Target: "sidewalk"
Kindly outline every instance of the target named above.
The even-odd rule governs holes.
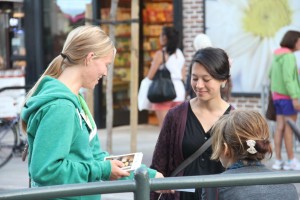
[[[28,187],[28,176],[27,163],[21,161],[21,157],[15,157],[6,165],[0,169],[0,190],[19,189]],[[143,163],[149,166],[151,162],[152,155],[159,132],[159,128],[157,126],[147,125],[138,125],[137,144],[137,152],[143,152]],[[113,129],[113,150],[111,154],[114,155],[128,153],[130,153],[130,126],[123,126],[121,127],[117,127]],[[117,193],[115,194],[106,194],[102,195],[102,200],[133,200],[133,193]],[[105,129],[99,129],[99,136],[101,141],[102,149],[106,149],[106,135]],[[296,157],[300,160],[300,146],[299,142],[296,143],[297,148],[295,153]],[[270,158],[272,159],[266,161],[266,166],[270,168],[274,161],[274,158]],[[299,195],[300,193],[300,182],[294,185],[296,185]],[[286,156],[286,154],[283,150],[283,156]]]

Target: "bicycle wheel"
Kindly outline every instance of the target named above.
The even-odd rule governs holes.
[[[17,136],[15,131],[13,131],[15,125],[17,124],[11,124],[12,122],[0,120],[0,168],[2,167],[12,158],[13,154],[14,147],[17,145]]]

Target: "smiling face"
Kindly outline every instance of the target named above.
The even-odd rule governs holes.
[[[98,58],[94,53],[90,53],[87,57],[87,63],[85,67],[84,65],[83,75],[82,73],[83,82],[83,86],[84,88],[93,89],[102,77],[107,75],[107,73],[109,66],[112,64],[113,60],[114,54],[112,51],[109,55],[101,58]]]
[[[202,65],[196,62],[192,65],[191,78],[191,85],[197,97],[202,100],[209,100],[215,98],[221,98],[220,90],[222,82],[225,82],[223,81],[217,80],[212,77]]]

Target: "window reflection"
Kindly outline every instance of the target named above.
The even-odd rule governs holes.
[[[78,0],[74,1],[66,0],[43,0],[44,23],[44,27],[43,31],[45,48],[44,47],[45,55],[45,61],[44,65],[47,66],[51,61],[55,57],[61,52],[64,43],[68,33],[74,28],[81,25],[85,24],[86,15],[91,7],[92,0]]]

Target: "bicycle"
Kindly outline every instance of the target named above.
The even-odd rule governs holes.
[[[9,117],[1,117],[0,120],[0,168],[4,166],[13,156],[21,156],[23,151],[25,151],[28,146],[27,143],[27,139],[22,133],[20,123],[20,116],[18,112],[15,116]],[[29,87],[25,86],[17,86],[13,87],[5,87],[0,89],[0,93],[6,90],[26,89]]]

